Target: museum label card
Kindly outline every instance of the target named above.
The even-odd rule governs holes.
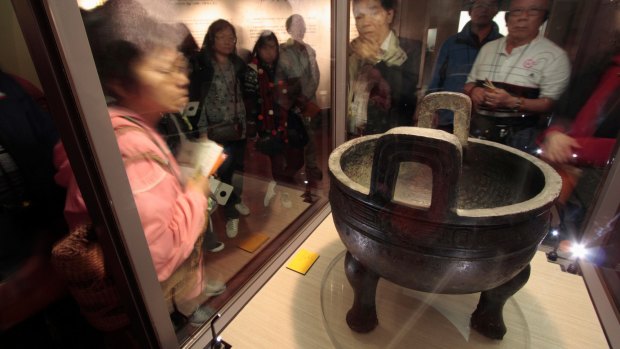
[[[287,266],[287,268],[303,275],[305,275],[307,272],[318,258],[319,254],[309,251],[305,249],[300,249],[290,261]]]
[[[243,250],[252,253],[265,243],[269,238],[266,234],[260,233],[254,233],[239,242],[237,246]]]

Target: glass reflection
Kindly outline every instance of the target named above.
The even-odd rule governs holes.
[[[235,161],[221,178],[235,189],[231,203],[204,205],[195,209],[209,216],[208,225],[199,229],[205,243],[195,239],[201,253],[205,278],[219,283],[203,283],[203,297],[174,317],[180,338],[194,330],[185,327],[199,304],[206,311],[194,322],[199,325],[226,301],[268,257],[260,254],[268,245],[281,243],[290,235],[284,234],[297,218],[327,196],[326,161],[331,146],[330,131],[330,24],[331,3],[327,1],[173,1],[163,17],[185,41],[181,48],[186,60],[168,50],[147,50],[149,56],[158,53],[157,59],[146,59],[140,69],[143,79],[157,78],[147,83],[151,96],[149,104],[164,116],[158,126],[162,136],[154,134],[163,147],[164,139],[175,156],[183,143],[199,140],[201,133],[208,135],[209,111],[224,109],[239,119],[246,118],[240,124],[245,133],[244,146],[235,153],[226,149]],[[551,7],[546,1],[499,2],[499,9],[488,0],[446,2],[402,1],[356,0],[352,2],[354,33],[360,37],[351,42],[348,87],[349,103],[346,118],[347,137],[383,132],[396,125],[413,125],[418,96],[435,91],[461,91],[480,46],[499,36],[489,19],[497,10],[512,11],[508,18],[514,34],[525,33],[525,21],[546,21],[532,42],[546,36],[563,50],[572,68],[572,76],[563,95],[552,93],[553,107],[541,113],[540,121],[550,117],[552,126],[536,123],[538,137],[528,136],[528,147],[552,163],[565,176],[565,186],[559,206],[561,217],[554,227],[558,233],[557,240],[580,239],[584,218],[597,198],[596,190],[609,160],[609,150],[618,132],[618,88],[602,82],[618,66],[618,2],[609,0],[554,2]],[[213,81],[219,86],[205,113],[193,103],[167,102],[167,90],[174,87],[174,79],[190,85],[201,68],[197,62],[200,48],[194,39],[203,39],[210,26],[221,17],[231,25],[213,40],[226,55],[235,55],[243,62],[237,66],[248,72],[241,77],[223,68],[221,76]],[[476,76],[471,82],[482,113],[513,116],[515,109],[520,116],[537,99],[501,85],[505,77],[521,70],[518,59],[526,62],[528,53],[516,46],[513,66],[507,50],[501,58],[504,67],[489,76]],[[305,146],[291,146],[289,129],[304,134],[299,125],[276,127],[278,153],[261,146],[261,138],[269,137],[268,104],[301,120],[307,136]],[[606,265],[613,269],[618,262],[617,229],[608,228],[603,235],[607,236]],[[453,38],[460,45],[461,34],[470,34],[471,46],[463,47],[468,57],[461,62],[463,51],[449,49]],[[437,28],[437,50],[432,51],[423,45],[425,30]],[[512,135],[519,125],[491,124],[500,139]],[[437,110],[438,127],[449,130],[453,121],[448,113]],[[467,11],[471,25],[459,34],[457,29],[460,11]],[[30,241],[16,243],[21,247],[10,252],[27,251],[22,258],[36,256]],[[252,51],[266,29],[273,34],[261,48],[264,56]],[[569,146],[556,159],[552,144],[556,137]],[[20,268],[3,262],[5,280]],[[482,84],[486,78],[505,93],[492,93]],[[252,80],[252,73],[258,76],[259,68],[265,73],[262,93],[260,79]],[[111,96],[120,88],[102,81]],[[132,104],[138,100],[131,89],[115,93],[130,93]],[[11,71],[20,65],[2,65],[4,71]],[[588,148],[599,141],[609,144],[604,147]],[[588,112],[587,103],[597,105],[595,112]],[[497,20],[499,32],[510,31]],[[283,118],[274,118],[273,125],[281,125]],[[425,21],[407,21],[412,15]],[[147,13],[157,12],[158,2]],[[537,9],[548,8],[547,17]],[[177,23],[184,23],[185,30],[176,28]],[[217,296],[225,285],[229,291]],[[133,13],[133,19],[147,15]],[[190,102],[200,102],[201,98],[190,98]],[[269,64],[271,54],[278,58]]]
[[[460,32],[447,38],[441,46],[434,66],[432,78],[429,84],[428,92],[448,91],[453,92],[462,92],[469,73],[481,47],[487,43],[502,37],[498,26],[493,19],[497,15],[499,7],[499,1],[493,0],[480,0],[472,3],[468,11],[470,19]],[[439,110],[437,117],[438,128],[452,133],[454,125],[454,113],[449,110]]]
[[[4,28],[0,43],[5,49],[0,54],[0,347],[83,347],[90,346],[98,348],[102,338],[86,321],[50,262],[50,252],[54,243],[66,233],[67,229],[62,213],[65,193],[54,181],[55,170],[52,161],[52,150],[58,139],[58,133],[50,115],[47,97],[40,85],[10,2],[3,2],[0,6],[0,18]]]
[[[169,310],[175,319],[186,317],[190,323],[200,325],[212,315],[213,311],[200,306],[206,298],[216,296],[225,291],[225,284],[204,270],[204,248],[212,249],[208,216],[209,168],[202,168],[203,164],[198,164],[184,172],[157,130],[163,114],[179,112],[188,102],[188,60],[178,48],[187,36],[181,26],[167,24],[149,15],[137,1],[108,1],[105,5],[82,14],[102,85],[110,101],[108,109],[151,255]],[[65,214],[72,235],[91,221],[63,147],[60,143],[55,150],[55,160],[58,171],[55,179],[68,189]],[[111,330],[100,326],[102,330]]]
[[[416,88],[418,81],[422,42],[398,37],[391,28],[397,8],[395,1],[364,0],[354,0],[352,4],[355,23],[359,36],[350,43],[351,54],[349,58],[349,109],[346,123],[348,138],[368,134],[382,133],[395,126],[413,126],[413,116],[416,105]]]
[[[469,136],[505,144],[539,157],[553,166],[563,177],[562,191],[555,208],[557,212],[544,244],[556,250],[569,246],[603,245],[599,253],[588,253],[588,259],[602,261],[608,266],[618,260],[614,249],[617,239],[607,225],[616,226],[615,221],[602,223],[605,233],[591,241],[576,242],[582,239],[586,218],[599,197],[597,191],[613,157],[620,126],[618,105],[620,90],[618,75],[618,31],[620,27],[618,2],[605,0],[593,2],[553,2],[545,0],[515,0],[508,2],[482,0],[452,1],[452,8],[428,2],[401,2],[395,5],[392,1],[352,1],[351,19],[359,36],[351,41],[349,49],[348,112],[345,124],[347,138],[368,134],[384,132],[392,127],[407,124],[390,121],[393,114],[387,111],[399,100],[389,93],[405,84],[394,84],[393,75],[376,74],[382,63],[378,42],[383,42],[391,31],[401,39],[423,42],[422,50],[418,51],[420,79],[405,91],[414,101],[426,94],[441,91],[466,93],[472,101],[471,120],[454,120],[454,113],[438,106],[432,126],[452,133],[457,123],[469,128]],[[384,112],[380,119],[386,126],[369,132],[372,117],[379,106]],[[567,265],[577,259],[579,254],[567,248],[558,261]],[[460,21],[458,14],[465,10],[470,20],[455,34]],[[417,110],[413,108],[402,120],[414,122]],[[404,67],[392,73],[403,78],[410,76]],[[424,21],[408,21],[404,19],[418,16],[421,11]],[[506,13],[500,18],[494,17],[499,13]],[[366,70],[375,73],[366,76]]]
[[[353,19],[359,37],[351,40],[349,66],[349,108],[346,123],[347,137],[386,132],[391,127],[413,123],[415,113],[415,100],[423,94],[444,91],[465,93],[470,96],[473,104],[471,121],[468,125],[470,136],[502,143],[538,156],[554,165],[564,175],[565,183],[561,205],[578,197],[580,202],[567,204],[579,209],[561,207],[560,214],[570,227],[562,225],[562,238],[579,235],[579,225],[569,221],[581,221],[595,198],[595,192],[610,156],[618,132],[616,112],[617,91],[615,85],[600,79],[613,76],[617,49],[617,28],[615,16],[617,3],[607,1],[573,4],[555,3],[545,0],[516,0],[509,3],[487,0],[472,0],[463,5],[455,1],[455,18],[447,18],[444,13],[431,4],[406,4],[375,0],[351,1]],[[380,49],[379,42],[385,44],[400,32],[400,40],[422,41],[422,33],[427,29],[436,34],[437,42],[424,42],[428,49],[407,53],[407,60],[415,59],[423,72],[419,85],[403,82],[412,76],[405,66],[392,65],[392,74],[382,74],[385,49]],[[579,42],[588,43],[588,34],[575,30],[594,20],[601,34],[596,49],[580,48]],[[393,92],[404,86],[409,86],[401,93],[414,101],[398,123],[391,108],[401,100]],[[435,114],[434,126],[451,133],[454,127],[454,114],[446,109],[438,109]],[[409,23],[398,19],[413,15],[417,11],[426,11],[427,23]],[[470,18],[457,35],[450,31],[459,23],[456,13],[466,10]],[[596,111],[583,110],[581,120],[577,117],[579,110],[591,97],[590,104],[596,106]],[[493,18],[504,9],[506,28],[499,26]],[[574,187],[585,187],[588,194],[572,192]],[[562,32],[578,33],[579,40],[569,38]],[[575,18],[579,24],[567,27],[568,18]],[[605,84],[606,92],[596,91],[597,83]],[[375,124],[375,120],[384,125],[372,131]],[[599,145],[591,147],[585,143],[593,144],[592,136]],[[582,14],[585,10],[591,11],[590,18]],[[584,149],[598,149],[595,154]],[[579,181],[584,172],[598,175],[586,175]],[[555,23],[554,28],[547,25],[548,21]]]
[[[200,270],[202,292],[184,302],[176,281],[165,280],[162,284],[179,338],[184,338],[209,319],[273,252],[295,232],[290,228],[308,209],[315,209],[326,202],[324,175],[330,141],[328,77],[321,80],[321,72],[329,66],[329,27],[322,24],[330,19],[317,16],[329,12],[329,1],[294,5],[287,2],[261,2],[257,7],[254,1],[239,1],[234,4],[195,2],[177,3],[109,0],[103,7],[124,9],[121,14],[139,21],[131,27],[136,29],[143,20],[157,20],[178,37],[178,48],[182,53],[169,67],[159,66],[154,71],[162,74],[187,72],[188,100],[171,108],[151,108],[158,133],[154,138],[161,137],[180,165],[183,182],[187,177],[185,156],[195,143],[208,139],[221,145],[226,158],[209,182],[210,192],[206,223],[201,229],[188,263]],[[127,97],[121,101],[109,85],[109,79],[99,70],[101,81],[112,104],[129,102]],[[111,41],[119,33],[98,31],[99,37],[90,39],[93,52],[97,57],[99,41]],[[132,107],[145,95],[163,93],[173,81],[161,80],[158,89],[133,95]],[[111,66],[114,57],[97,60],[98,65]],[[137,197],[137,202],[147,237],[149,232]],[[192,284],[192,278],[182,277],[183,283]],[[152,39],[148,36],[137,41],[141,44]],[[176,212],[189,216],[186,208]],[[164,101],[164,94],[152,100]],[[158,263],[151,249],[157,271]],[[165,35],[154,41],[159,42],[165,39]],[[199,47],[195,38],[203,40]],[[147,57],[152,53],[146,49],[144,53]],[[88,14],[84,23],[90,24]],[[195,252],[201,256],[193,258]]]

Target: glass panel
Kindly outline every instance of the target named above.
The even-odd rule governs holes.
[[[589,194],[578,195],[587,202],[575,203],[577,212],[567,214],[564,226],[568,237],[578,239],[580,226],[609,157],[617,134],[617,123],[612,116],[617,111],[615,86],[589,100],[606,68],[613,65],[614,54],[618,49],[616,12],[618,7],[616,2],[555,1],[550,9],[545,1],[533,1],[534,5],[513,1],[510,5],[495,1],[474,1],[463,7],[460,1],[443,1],[441,6],[431,2],[401,2],[370,0],[352,1],[348,96],[347,134],[349,138],[362,135],[382,133],[396,126],[410,126],[417,123],[422,109],[419,105],[424,96],[432,92],[447,91],[466,93],[473,97],[472,122],[466,122],[471,137],[499,142],[536,155],[554,164],[564,177],[573,180],[578,190],[587,185]],[[579,145],[571,143],[567,156],[557,153],[556,143],[573,142],[565,139],[553,140],[560,127],[579,141],[593,142],[582,135],[596,136],[602,148],[592,145],[597,154],[590,153],[590,143]],[[454,113],[448,108],[433,105],[430,109],[433,126],[452,132],[454,125]],[[600,108],[600,119],[585,119],[579,123],[570,120],[589,112],[577,113],[588,100]],[[564,209],[572,211],[574,194]],[[550,49],[536,48],[543,43]],[[577,218],[576,225],[567,222]],[[588,87],[575,81],[588,82]],[[583,31],[588,26],[590,35]],[[486,44],[492,40],[495,47]],[[571,165],[559,165],[557,161]],[[611,70],[606,73],[615,76]]]
[[[454,229],[465,228],[456,221],[473,210],[480,219],[486,209],[498,209],[492,219],[501,219],[502,211],[529,205],[551,184],[561,191],[551,210],[543,213],[553,219],[548,227],[544,221],[530,232],[536,235],[528,249],[540,248],[569,272],[578,272],[579,248],[606,267],[609,291],[617,305],[618,296],[617,218],[596,224],[604,236],[583,239],[589,212],[602,197],[599,191],[609,169],[620,125],[620,44],[620,6],[617,1],[473,0],[411,1],[351,0],[347,94],[346,139],[356,139],[343,154],[342,169],[349,169],[354,162],[374,154],[374,161],[389,158],[402,164],[393,195],[389,192],[395,184],[380,181],[393,175],[394,167],[388,162],[369,171],[351,174],[354,190],[370,193],[368,200],[376,207],[388,202],[376,218],[381,224],[369,218],[372,212],[359,215],[357,224],[368,227],[371,240],[402,241],[403,246],[432,250],[440,254],[459,246],[442,246],[451,240],[448,229],[444,237],[440,228],[433,226],[434,244],[410,242],[402,236],[418,228],[422,237],[426,229],[417,225],[429,222]],[[451,174],[447,167],[455,165],[445,160],[447,145],[456,142],[462,145],[462,167],[457,169],[458,193],[453,206],[447,206],[448,212],[434,212],[433,207],[447,208],[433,202],[429,211],[412,211],[399,199],[410,189],[422,196],[432,192],[449,203],[452,197]],[[428,166],[426,185],[416,188],[420,183],[401,168],[412,159]],[[444,133],[393,128],[414,125],[455,133],[457,140]],[[562,184],[541,175],[531,164],[561,176]],[[461,249],[459,253],[480,252],[489,241],[482,238],[468,251]],[[430,178],[445,176],[444,185],[433,188]],[[467,236],[468,245],[477,239],[473,232]],[[338,205],[331,203],[337,222]],[[480,220],[479,233],[488,223]],[[395,283],[416,283],[400,278]],[[376,138],[387,132],[394,134]]]
[[[112,116],[119,140],[143,226],[179,339],[183,341],[225,304],[327,199],[327,159],[332,143],[332,126],[341,122],[347,127],[335,137],[351,138],[382,133],[394,126],[411,126],[418,121],[416,114],[439,128],[476,137],[493,141],[491,148],[503,149],[501,155],[485,149],[486,143],[471,139],[465,148],[463,169],[466,185],[460,185],[457,200],[462,211],[502,207],[504,203],[519,204],[536,196],[542,188],[540,171],[524,165],[518,152],[495,145],[500,142],[523,149],[551,163],[565,178],[551,228],[542,222],[536,226],[537,242],[549,231],[558,231],[559,236],[547,236],[541,248],[559,255],[558,261],[568,269],[577,257],[566,247],[581,239],[588,211],[600,197],[596,190],[605,173],[618,130],[618,87],[609,57],[618,58],[618,1],[557,0],[550,5],[545,0],[515,0],[508,2],[455,0],[423,1],[351,0],[350,32],[334,34],[351,38],[347,81],[331,81],[332,2],[241,0],[115,1],[122,11],[106,14],[93,8],[114,2],[80,1],[109,105],[127,108]],[[208,186],[191,172],[177,181],[175,159],[167,154],[186,154],[183,144],[202,140],[207,135],[223,144],[228,157],[216,175],[224,184],[210,180],[209,189],[215,196],[211,209],[201,195],[188,187]],[[35,208],[27,194],[18,159],[2,137],[0,191],[9,204],[3,205],[3,234],[20,212]],[[430,105],[421,116],[422,97],[437,91],[467,92],[474,99],[473,122],[456,126],[447,105]],[[612,252],[617,240],[617,221],[608,221],[603,252],[591,259],[607,268],[608,285],[617,300],[617,257]],[[6,281],[33,255],[34,240],[14,241],[15,235],[3,235],[2,246],[17,246],[1,264]],[[346,117],[332,116],[331,86],[347,86],[348,110]],[[500,33],[513,40],[496,50],[484,49],[473,33],[483,33],[490,28],[484,43]],[[579,143],[560,137],[573,146],[565,157],[555,158],[552,144],[560,129]],[[9,64],[2,60],[2,69],[36,80],[19,53]],[[417,168],[423,177],[444,177],[433,162],[439,151]],[[413,190],[422,192],[426,206],[444,189],[414,183]],[[454,237],[461,252],[474,241],[459,229]],[[393,203],[398,204],[402,189],[408,186],[405,178],[398,178]],[[201,296],[190,299],[179,286],[194,286]],[[496,27],[465,25],[470,20],[488,24],[494,13]],[[543,41],[550,50],[542,59],[535,47]],[[452,242],[433,230],[434,243]],[[114,17],[114,30],[106,31],[105,17]],[[97,49],[119,37],[125,42]],[[432,205],[418,214],[435,214]],[[549,58],[557,60],[546,76]],[[361,183],[370,183],[370,174],[367,170]],[[476,167],[484,167],[484,173],[467,172]],[[49,293],[30,299],[44,302]],[[22,39],[1,37],[10,44]],[[484,53],[491,53],[491,61],[483,61]],[[86,326],[81,318],[74,329]],[[77,217],[84,218],[83,203]],[[3,19],[10,11],[0,8]],[[16,50],[4,50],[1,55],[9,55]],[[16,33],[11,26],[2,33]],[[456,42],[457,37],[470,43]]]
[[[46,92],[42,88],[11,3],[7,1],[0,3],[0,45],[5,48],[0,53],[0,335],[0,347],[56,347],[60,348],[99,347],[97,343],[103,343],[103,336],[88,323],[75,301],[69,294],[65,284],[56,272],[50,258],[50,252],[54,243],[58,242],[67,232],[63,211],[65,193],[54,181],[55,170],[52,161],[52,150],[59,138],[57,128],[51,117]]]
[[[84,21],[102,85],[109,103],[110,114],[154,263],[179,339],[184,340],[214,315],[275,252],[289,240],[307,217],[326,203],[327,157],[332,144],[330,118],[330,1],[296,3],[263,1],[132,1],[78,2],[83,10]],[[207,139],[220,145],[225,155],[211,180],[203,180],[207,159],[217,159]],[[204,188],[210,193],[208,201],[201,192]]]

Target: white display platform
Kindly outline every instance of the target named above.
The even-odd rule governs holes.
[[[392,283],[384,279],[380,279],[377,289],[376,303],[379,325],[372,332],[361,334],[350,330],[345,320],[347,313],[353,302],[353,291],[346,277],[344,269],[344,259],[346,251],[342,251],[329,265],[322,283],[321,296],[321,304],[325,327],[335,347],[345,349],[384,348],[431,348],[438,344],[436,334],[441,334],[441,345],[447,348],[491,348],[522,349],[531,348],[530,333],[527,321],[515,298],[510,298],[504,308],[505,315],[504,321],[509,330],[502,341],[490,340],[469,327],[470,314],[475,310],[480,294],[452,295],[433,294],[411,290]]]
[[[344,247],[338,236],[331,217],[329,215],[301,247],[321,255],[306,275],[301,275],[282,266],[224,330],[220,335],[236,349],[285,348],[295,349],[364,348],[409,348],[414,346],[401,344],[414,338],[425,340],[415,348],[481,348],[588,349],[609,348],[582,277],[560,271],[559,265],[547,262],[544,252],[537,252],[531,264],[532,269],[529,281],[505,306],[504,316],[509,329],[504,341],[490,341],[468,328],[469,315],[477,303],[478,294],[451,296],[433,302],[431,307],[426,308],[422,321],[417,321],[411,310],[424,305],[426,294],[391,286],[383,279],[379,284],[379,327],[375,330],[379,334],[359,335],[352,333],[344,321],[330,325],[350,308],[345,289],[349,286],[345,278],[338,281],[336,265],[340,264]],[[398,332],[397,328],[404,323],[415,330]],[[388,342],[378,339],[382,333],[394,337]],[[328,314],[333,315],[329,321],[324,316],[324,304],[329,306]],[[333,343],[330,333],[337,343]]]

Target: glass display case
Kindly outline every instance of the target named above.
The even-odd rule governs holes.
[[[1,295],[10,295],[0,341],[38,346],[23,334],[35,330],[61,347],[95,342],[102,347],[206,347],[226,327],[331,212],[335,177],[329,166],[330,153],[345,142],[361,142],[401,126],[431,126],[450,133],[496,143],[552,166],[562,176],[558,199],[533,223],[538,234],[532,245],[564,269],[583,276],[611,348],[620,346],[618,266],[618,165],[616,160],[618,129],[620,4],[614,0],[411,1],[139,0],[78,1],[14,0],[0,8],[6,29],[1,42],[11,49],[0,55],[1,77],[29,95],[28,108],[43,109],[19,127],[12,118],[0,125],[0,191],[3,201],[18,191],[28,220],[46,223],[25,226],[13,209],[3,202],[2,218],[10,229],[36,232],[31,239],[1,239],[5,246],[19,246],[19,255],[3,251]],[[344,276],[345,253],[334,253],[322,279],[317,304],[334,347],[346,347],[360,338],[343,322],[353,297]],[[404,160],[395,173],[414,173],[425,180],[395,181],[388,203],[405,203],[408,190],[416,191],[416,200],[406,203],[418,212],[436,211],[435,196],[448,185],[433,166],[438,153],[416,165]],[[482,196],[511,196],[509,207],[536,195],[520,180],[533,174],[514,170],[519,174],[503,191],[480,176],[469,185]],[[384,284],[377,296],[444,310],[454,306],[451,296],[429,297],[423,293]],[[465,114],[447,105],[434,106],[427,121],[420,122],[425,97],[438,92],[455,92],[472,104]],[[517,329],[503,345],[529,347],[527,321],[516,298],[506,304],[515,315],[506,319]],[[194,156],[208,139],[217,142],[225,155],[219,168],[213,172]],[[23,150],[42,157],[32,167],[48,178],[21,179]],[[36,190],[59,190],[52,182],[64,187],[62,203],[46,201],[41,216]],[[395,308],[383,313],[387,324],[402,323],[399,304],[388,301]],[[12,128],[34,130],[14,149]],[[558,135],[570,150],[568,155],[550,147]],[[341,213],[352,219],[367,213],[348,205]],[[347,170],[373,166],[363,158]],[[15,293],[17,280],[32,304]],[[95,290],[84,288],[84,275],[97,284]],[[465,246],[472,241],[455,233],[454,239]],[[415,342],[420,338],[382,331]],[[95,272],[76,267],[85,261]],[[36,291],[39,286],[50,290],[46,295]],[[31,89],[18,76],[35,83]],[[439,223],[455,223],[442,215]],[[81,329],[81,336],[72,336],[73,328]]]

